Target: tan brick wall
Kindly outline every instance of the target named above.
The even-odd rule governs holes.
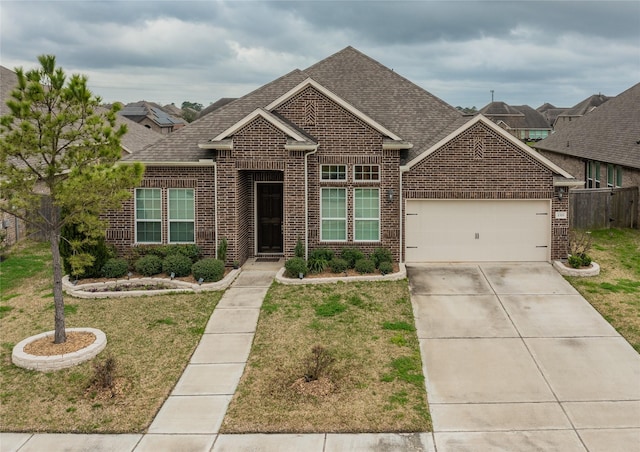
[[[568,200],[566,196],[560,202],[555,195],[552,172],[526,153],[485,125],[478,123],[431,154],[402,176],[404,199],[552,199],[551,226],[552,237],[551,250],[551,259],[566,257],[568,227],[568,220],[555,220],[555,210],[568,211]]]

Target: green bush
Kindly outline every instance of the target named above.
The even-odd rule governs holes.
[[[348,262],[349,268],[355,268],[356,261],[365,258],[363,252],[358,249],[352,248],[344,248],[341,252],[341,258]]]
[[[334,256],[334,252],[332,250],[325,248],[319,248],[312,250],[309,254],[309,259],[322,259],[328,262],[332,260]]]
[[[304,258],[305,254],[305,248],[300,238],[298,238],[296,244],[294,248],[294,256],[300,258]]]
[[[587,267],[591,265],[592,261],[591,257],[584,253],[579,253],[581,254],[576,254],[569,256],[568,261],[569,265],[573,268]]]
[[[323,258],[310,258],[307,263],[307,267],[310,273],[320,273],[324,271],[330,263],[325,259]]]
[[[362,274],[373,273],[375,269],[375,265],[373,261],[373,260],[367,258],[363,258],[358,260],[357,260],[355,264],[355,270]]]
[[[385,262],[392,263],[393,259],[392,254],[390,250],[386,248],[377,248],[370,257],[374,261],[376,268],[379,268],[381,263]]]
[[[220,280],[224,277],[225,266],[224,262],[218,259],[206,258],[197,262],[192,266],[191,271],[196,280],[203,279],[203,282],[215,282]]]
[[[592,258],[588,255],[585,253],[581,253],[580,256],[582,263],[582,265],[586,267],[590,266],[592,262]]]
[[[158,256],[154,254],[149,254],[142,257],[137,260],[134,265],[135,271],[145,276],[152,276],[161,273],[162,269],[162,259]]]
[[[116,254],[113,247],[107,244],[104,236],[95,239],[93,244],[86,243],[80,246],[75,253],[85,253],[91,255],[94,259],[91,265],[84,267],[82,273],[74,269],[71,262],[74,251],[69,242],[78,242],[88,239],[82,232],[78,231],[78,226],[74,224],[68,224],[63,227],[61,234],[65,240],[61,240],[59,247],[63,263],[63,267],[66,274],[77,276],[81,276],[87,278],[98,278],[102,276],[102,268],[109,259],[113,258]]]
[[[379,264],[378,268],[381,274],[384,275],[388,274],[393,273],[393,266],[392,262],[391,262],[384,261]]]
[[[189,244],[179,245],[168,245],[165,253],[165,257],[177,254],[185,256],[190,259],[191,263],[195,263],[200,259],[201,255],[201,248],[197,245],[193,244]]]
[[[109,278],[117,278],[122,277],[128,273],[128,263],[126,259],[122,258],[109,258],[105,263],[102,268],[102,276]]]
[[[286,272],[288,276],[294,278],[298,278],[300,273],[302,273],[304,277],[308,272],[307,263],[303,258],[296,257],[289,259],[285,262],[285,266]]]
[[[163,272],[169,274],[174,273],[176,277],[180,277],[187,276],[191,273],[191,268],[193,263],[189,257],[178,252],[177,254],[170,254],[163,260],[162,267]]]
[[[349,267],[347,261],[343,259],[338,257],[335,257],[330,261],[329,266],[330,268],[333,273],[342,273],[346,271]]]

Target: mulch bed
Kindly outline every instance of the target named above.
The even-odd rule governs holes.
[[[54,344],[54,336],[48,336],[29,343],[24,347],[24,352],[36,356],[51,356],[71,353],[82,349],[89,346],[95,342],[96,337],[93,333],[87,332],[66,332],[66,342],[59,344]]]

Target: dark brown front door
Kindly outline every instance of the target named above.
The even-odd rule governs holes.
[[[257,247],[259,253],[282,253],[283,249],[282,221],[283,205],[283,183],[258,183],[256,200],[257,204]]]

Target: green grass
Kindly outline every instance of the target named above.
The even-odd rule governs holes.
[[[567,277],[567,279],[636,350],[640,353],[640,231],[633,229],[608,229],[591,231],[592,247],[588,254],[601,266],[601,272],[599,276],[589,278]]]
[[[5,292],[5,280],[9,281],[11,297],[5,297],[0,305],[0,431],[27,432],[141,433],[145,431],[182,373],[204,331],[207,321],[221,296],[221,292],[206,292],[198,294],[174,294],[133,298],[95,299],[76,299],[65,295],[66,327],[95,327],[107,334],[107,347],[96,359],[72,368],[46,373],[25,370],[11,364],[11,353],[15,344],[32,335],[52,330],[54,326],[54,312],[51,297],[51,266],[47,248],[40,245],[26,244],[14,250],[2,264],[3,296]],[[103,361],[109,355],[116,360],[116,397],[90,386],[95,374],[94,364]]]

